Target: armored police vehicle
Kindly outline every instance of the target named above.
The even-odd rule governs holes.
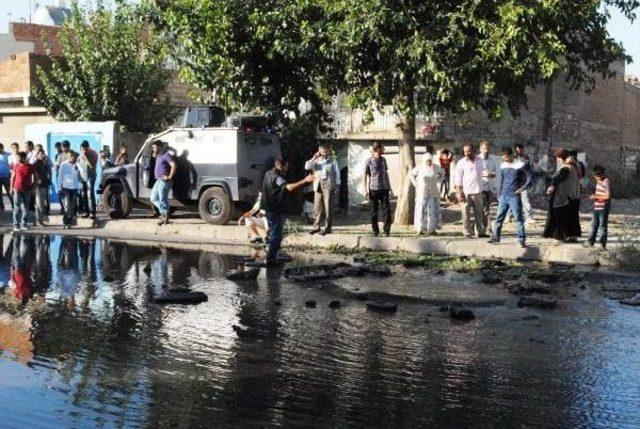
[[[114,167],[103,171],[98,193],[102,195],[102,206],[112,219],[128,217],[134,204],[154,209],[149,200],[154,179],[154,160],[151,153],[151,143],[156,140],[163,141],[175,154],[179,172],[174,179],[173,189],[169,196],[172,209],[198,211],[203,220],[211,224],[225,224],[239,212],[253,206],[261,188],[265,172],[272,167],[276,157],[280,155],[280,144],[277,136],[266,132],[266,118],[253,116],[231,117],[222,125],[197,127],[187,121],[195,115],[188,109],[182,126],[169,129],[148,139],[134,159],[133,163]],[[188,183],[176,183],[181,180]]]

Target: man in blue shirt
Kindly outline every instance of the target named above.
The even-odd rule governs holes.
[[[159,212],[161,217],[157,225],[168,225],[170,222],[170,210],[168,194],[172,187],[172,182],[177,170],[177,165],[173,156],[170,152],[166,150],[164,142],[157,140],[152,142],[152,153],[156,159],[155,169],[154,172],[156,181],[151,192],[150,199]]]
[[[507,214],[510,210],[516,222],[517,233],[518,241],[521,247],[525,247],[526,236],[523,215],[523,211],[521,195],[531,184],[532,180],[529,168],[529,163],[521,160],[514,162],[512,148],[502,148],[502,163],[500,167],[500,189],[498,210],[496,219],[493,228],[493,235],[489,243],[499,243],[502,227]]]
[[[12,207],[13,209],[13,200],[11,195],[10,184],[11,169],[9,161],[11,154],[4,151],[4,145],[0,143],[0,210],[5,210],[4,201],[2,193],[2,189],[5,189]]]

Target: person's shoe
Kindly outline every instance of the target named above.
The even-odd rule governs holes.
[[[379,236],[379,232],[374,231],[373,233],[372,231],[372,235],[373,237],[377,237]]]
[[[20,230],[22,231],[26,231],[28,230],[28,226],[26,224],[22,224],[24,225],[21,225]]]
[[[583,247],[587,248],[591,248],[594,247],[594,243],[589,243],[591,242],[587,241],[583,243]]]
[[[169,225],[171,223],[170,220],[170,213],[168,212],[166,212],[163,219],[163,224],[165,225]]]
[[[160,217],[161,218],[157,221],[157,225],[160,226],[164,225],[164,219]]]
[[[499,244],[500,242],[500,240],[499,239],[489,238],[491,239],[487,240],[487,243],[494,244]]]
[[[477,234],[479,235],[476,237],[481,238],[485,238],[489,237],[489,235],[485,233],[481,234]]]
[[[311,235],[313,235],[318,233],[322,230],[319,228],[315,228],[309,231],[310,236]]]
[[[521,248],[526,248],[526,243],[524,241],[520,241],[519,244]]]
[[[251,244],[261,244],[263,243],[263,239],[261,237],[257,237],[251,240],[250,241]]]
[[[20,232],[20,228],[16,226],[13,227],[13,232]]]
[[[468,234],[464,234],[464,238],[467,239],[471,239],[472,237],[472,235]]]
[[[390,231],[385,231],[384,233],[385,237],[390,237]]]
[[[96,220],[96,214],[92,214],[91,216],[90,214],[90,219],[95,220]]]
[[[564,240],[565,243],[576,243],[578,241],[577,237],[569,237]]]
[[[431,236],[436,236],[440,234],[438,232],[434,230],[435,231],[432,231],[428,234]]]
[[[325,228],[322,232],[323,235],[331,234],[332,233],[332,229],[330,228]]]
[[[86,213],[81,217],[85,218],[85,219],[90,217],[90,214],[88,213]]]
[[[66,230],[71,229],[71,226],[67,224],[65,224],[64,226],[63,224],[63,229]]]

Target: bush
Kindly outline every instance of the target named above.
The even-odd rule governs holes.
[[[623,268],[636,271],[640,271],[640,220],[635,219],[625,222],[620,235],[620,243],[613,255],[618,264]]]

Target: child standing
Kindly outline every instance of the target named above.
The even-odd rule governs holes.
[[[591,229],[588,241],[588,246],[594,246],[598,232],[600,230],[600,242],[603,249],[606,249],[608,229],[608,220],[611,204],[610,187],[610,183],[603,166],[596,165],[593,170],[593,175],[596,180],[596,188],[594,193],[588,198],[594,202],[593,215]]]
[[[60,192],[64,207],[63,224],[63,229],[70,229],[76,212],[76,208],[78,192],[80,186],[79,179],[79,174],[78,167],[76,163],[77,159],[77,154],[70,150],[67,155],[67,161],[63,162],[60,167],[57,180],[57,187]]]

